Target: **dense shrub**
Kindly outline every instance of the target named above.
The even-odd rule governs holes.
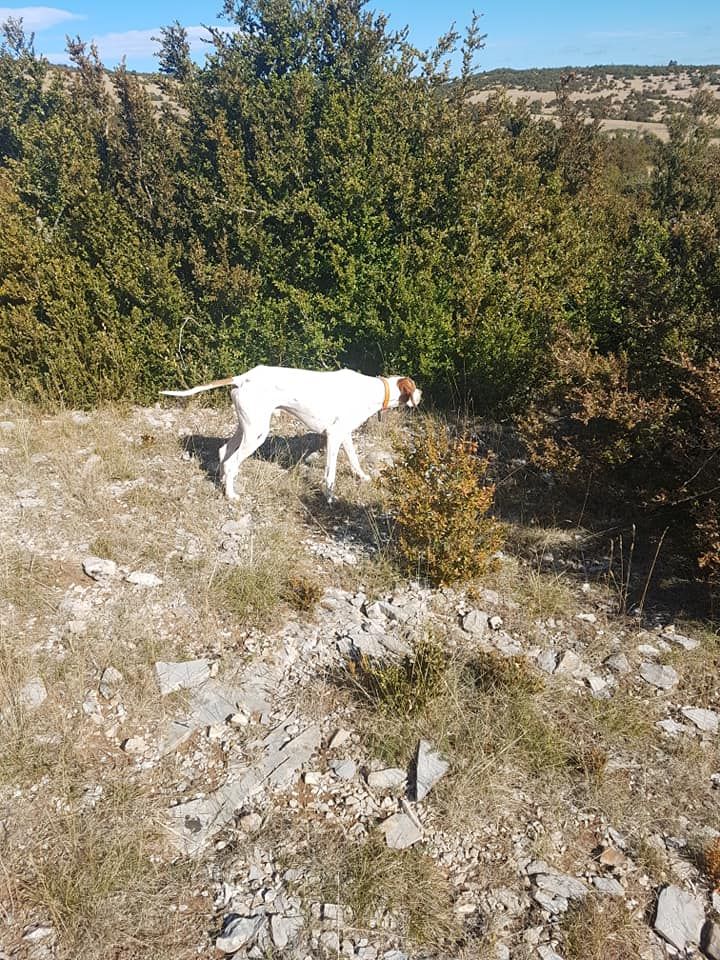
[[[502,542],[501,526],[489,514],[494,495],[494,485],[485,481],[489,460],[479,458],[475,441],[449,435],[444,427],[427,420],[400,455],[400,460],[384,474],[388,505],[395,522],[393,545],[403,565],[410,574],[424,576],[437,584],[447,584],[472,578],[487,570]]]

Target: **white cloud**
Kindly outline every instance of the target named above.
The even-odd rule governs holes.
[[[159,51],[159,45],[152,37],[161,37],[161,27],[110,33],[89,38],[96,43],[101,60],[107,66],[114,66],[126,56],[129,68],[133,66],[133,61],[150,59]],[[210,47],[206,41],[211,38],[207,28],[202,26],[190,26],[186,29],[192,53],[196,54],[209,51]],[[67,52],[54,52],[45,54],[48,60],[57,63],[68,63]]]
[[[0,7],[0,24],[10,18],[22,19],[24,28],[30,32],[38,32],[72,20],[83,20],[84,16],[61,9],[43,6],[30,6],[28,7]]]

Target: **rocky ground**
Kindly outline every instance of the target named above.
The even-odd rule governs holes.
[[[339,503],[329,510],[317,495],[322,465],[317,445],[281,421],[274,440],[244,470],[244,502],[226,504],[215,482],[217,448],[231,426],[226,411],[196,407],[56,414],[9,405],[0,414],[0,711],[0,957],[187,957],[530,958],[720,957],[719,895],[712,888],[720,879],[718,638],[706,625],[621,618],[600,558],[585,555],[577,532],[537,551],[535,562],[507,551],[486,581],[438,591],[398,576],[388,554],[377,490],[341,476]],[[366,429],[358,441],[360,457],[377,473],[404,423],[394,417]]]

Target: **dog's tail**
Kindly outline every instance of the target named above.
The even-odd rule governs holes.
[[[166,390],[160,391],[161,394],[174,397],[187,397],[216,388],[233,385],[235,377],[229,377],[224,379],[213,381],[207,384],[200,385],[186,390]]]

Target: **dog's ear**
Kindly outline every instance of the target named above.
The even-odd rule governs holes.
[[[412,379],[408,377],[403,377],[398,380],[397,386],[400,391],[400,403],[406,403],[412,400],[414,394],[416,389],[416,385]]]

